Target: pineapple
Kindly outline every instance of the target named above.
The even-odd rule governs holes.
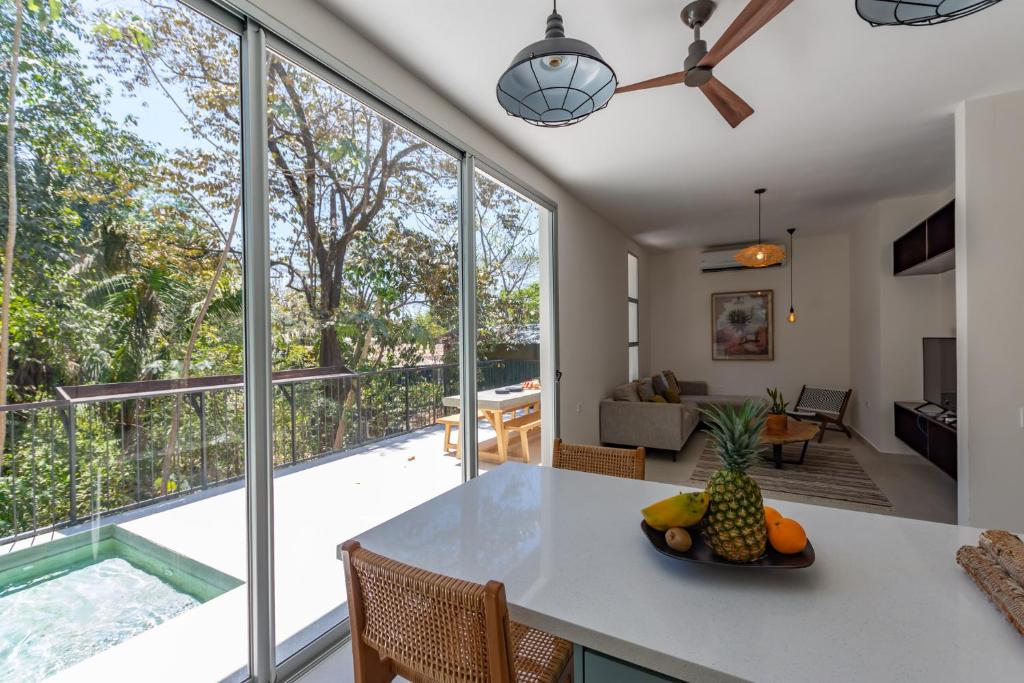
[[[705,540],[715,553],[728,560],[738,562],[752,562],[764,555],[766,544],[766,530],[762,496],[759,485],[745,473],[760,457],[759,439],[766,420],[764,404],[748,401],[739,409],[728,405],[721,407],[710,406],[703,413],[703,419],[723,467],[712,475],[707,486],[710,502],[703,530]]]

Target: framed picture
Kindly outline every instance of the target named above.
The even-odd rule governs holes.
[[[758,290],[735,292],[715,293],[711,295],[712,342],[712,360],[765,360],[770,361],[774,359],[773,320],[773,290]]]

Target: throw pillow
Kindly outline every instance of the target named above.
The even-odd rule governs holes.
[[[612,398],[616,401],[639,402],[640,398],[637,389],[636,383],[629,383],[617,386],[613,391]]]
[[[664,377],[660,374],[656,374],[651,377],[653,387],[656,394],[663,397],[669,387]]]
[[[680,393],[669,388],[664,395],[664,399],[669,403],[673,403],[677,404],[681,403]]]
[[[642,378],[644,379],[637,380],[636,383],[638,394],[641,401],[651,401],[656,394],[653,387],[651,379],[647,378]]]
[[[655,394],[650,400],[650,402],[661,403],[667,403],[666,399],[662,396]]]
[[[670,389],[678,394],[680,391],[680,387],[677,378],[672,370],[663,370],[662,373],[666,380],[669,389]]]

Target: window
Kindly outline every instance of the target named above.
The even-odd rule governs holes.
[[[285,678],[345,633],[347,612],[337,544],[476,475],[474,451],[460,461],[447,437],[458,441],[460,401],[474,402],[470,379],[482,390],[545,379],[544,392],[556,391],[545,321],[552,310],[554,205],[485,162],[474,178],[475,154],[346,78],[340,64],[325,65],[309,57],[316,45],[288,45],[255,19],[205,0],[76,0],[24,3],[0,0],[0,129],[13,116],[14,142],[0,142],[0,235],[13,243],[0,356],[9,360],[0,394],[0,613],[16,615],[0,639],[0,680],[38,680],[75,666],[74,678],[103,681],[141,661],[163,663],[172,652],[174,676],[189,681]],[[515,406],[521,434],[537,417],[536,403]],[[479,303],[478,345],[462,341],[474,318],[471,302]]]
[[[441,431],[429,428],[444,415],[443,398],[458,394],[458,160],[347,93],[334,79],[272,51],[268,54],[268,145],[271,257],[271,310],[274,352],[275,467],[294,472],[274,481],[276,620],[279,662],[344,618],[343,569],[329,548],[463,482],[457,459],[443,450]]]
[[[21,24],[13,153],[1,152],[4,162],[13,157],[17,220],[2,231],[15,237],[11,287],[10,367],[0,409],[0,549],[12,572],[0,572],[0,612],[19,616],[5,622],[0,643],[0,680],[40,680],[73,666],[81,680],[106,680],[102,662],[155,661],[174,651],[190,653],[173,664],[180,679],[200,680],[209,673],[247,675],[246,592],[245,383],[243,379],[243,242],[250,238],[242,217],[240,33],[182,3],[145,0],[81,0],[77,2],[26,3],[20,17],[11,1],[0,2],[0,62],[4,63],[2,118],[7,120],[13,26]],[[0,203],[9,205],[6,169]],[[18,552],[27,546],[40,555],[34,559]]]
[[[541,273],[542,226],[548,221],[548,212],[507,185],[477,169],[474,180],[474,214],[477,280],[477,400],[494,401],[495,390],[510,386],[526,387],[520,396],[534,395],[536,403],[522,403],[518,397],[510,408],[481,407],[486,420],[479,422],[478,449],[481,467],[487,469],[510,458],[536,464],[541,461],[540,406],[540,376],[542,340],[546,334],[541,318]],[[517,432],[512,439],[497,432],[505,424],[506,417],[516,421],[524,439]]]
[[[630,382],[639,378],[639,287],[638,260],[637,256],[631,253],[627,253],[627,277],[628,281],[627,289],[628,325],[628,356],[629,378]]]

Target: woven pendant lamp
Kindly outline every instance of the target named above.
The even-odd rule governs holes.
[[[734,259],[743,266],[750,268],[761,268],[779,264],[785,259],[786,253],[784,249],[774,244],[767,244],[763,242],[761,233],[762,225],[762,210],[761,201],[766,189],[760,188],[755,191],[758,203],[758,232],[757,243],[746,247],[735,254]]]

